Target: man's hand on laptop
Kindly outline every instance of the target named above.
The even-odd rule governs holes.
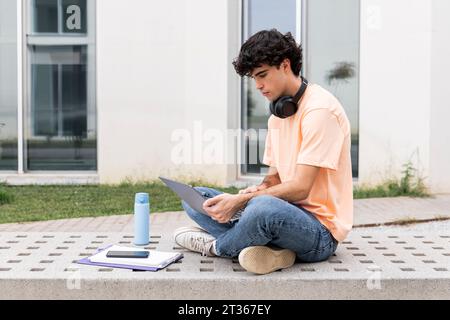
[[[218,195],[213,198],[206,200],[203,204],[203,208],[212,218],[220,223],[225,223],[229,221],[234,215],[237,212],[244,207],[247,201],[246,199],[238,194],[234,195],[226,193],[223,193]]]

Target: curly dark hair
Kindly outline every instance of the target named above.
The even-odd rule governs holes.
[[[239,55],[232,63],[237,73],[241,76],[251,76],[252,71],[263,64],[267,64],[271,66],[280,66],[281,62],[286,58],[290,60],[291,68],[295,76],[299,76],[302,66],[302,46],[297,44],[290,32],[288,32],[284,35],[274,28],[270,30],[263,30],[258,32],[249,38],[242,46]]]

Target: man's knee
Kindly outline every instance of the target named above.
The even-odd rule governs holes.
[[[271,203],[273,204],[275,197],[266,195],[262,195],[253,198],[249,201],[245,210],[247,212],[243,216],[255,222],[262,223],[268,221],[273,214],[273,206],[272,208]]]

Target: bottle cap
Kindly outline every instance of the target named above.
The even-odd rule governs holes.
[[[144,204],[149,203],[149,194],[147,193],[136,193],[135,198],[135,203],[137,203]]]

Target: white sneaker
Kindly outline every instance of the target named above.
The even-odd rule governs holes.
[[[291,267],[295,263],[296,255],[294,251],[287,249],[275,249],[265,246],[253,246],[243,249],[240,253],[238,258],[241,266],[248,271],[258,274],[266,274],[281,269]]]
[[[174,237],[174,241],[180,246],[192,251],[201,253],[204,256],[215,256],[212,246],[215,238],[203,229],[198,227],[183,227],[176,229],[173,235]]]

